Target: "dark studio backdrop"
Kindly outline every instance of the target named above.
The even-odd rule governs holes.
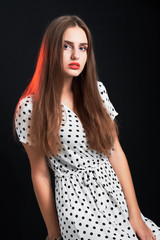
[[[158,82],[159,78],[158,74],[159,60],[158,48],[159,42],[158,36],[159,32],[159,9],[154,1],[129,1],[125,3],[121,1],[56,1],[23,1],[9,1],[1,4],[0,10],[1,22],[1,131],[1,215],[1,236],[3,240],[6,234],[7,239],[11,238],[25,240],[31,239],[44,240],[47,233],[33,190],[30,174],[30,168],[29,161],[22,146],[14,141],[12,134],[12,122],[14,110],[17,102],[22,92],[26,87],[34,72],[38,52],[44,32],[49,23],[57,16],[69,14],[76,14],[84,20],[90,29],[93,37],[97,66],[100,79],[106,87],[111,101],[115,107],[119,114],[117,118],[120,132],[120,141],[129,163],[139,204],[142,212],[145,216],[151,219],[160,226],[160,214],[159,173],[159,121]]]

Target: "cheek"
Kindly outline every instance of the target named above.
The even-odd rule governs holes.
[[[69,52],[65,51],[64,50],[63,57],[63,63],[66,63],[70,57],[70,56]]]
[[[83,67],[84,67],[87,61],[87,54],[85,54],[84,56],[83,54],[82,63]]]

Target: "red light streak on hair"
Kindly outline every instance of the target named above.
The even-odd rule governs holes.
[[[46,53],[43,41],[42,43],[39,51],[38,58],[35,71],[33,76],[32,79],[28,85],[26,89],[22,95],[20,99],[21,99],[31,94],[34,94],[34,99],[38,99],[37,98],[39,94],[39,92],[41,81],[41,79],[44,77],[42,76],[43,70],[42,72],[45,63],[46,58],[45,53]]]

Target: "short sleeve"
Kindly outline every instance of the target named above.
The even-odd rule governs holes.
[[[19,139],[19,141],[27,144],[32,145],[32,143],[30,137],[30,132],[29,134],[31,123],[31,117],[33,101],[33,96],[31,95],[28,96],[20,100],[17,106],[15,116],[15,127],[18,139]]]
[[[114,120],[114,119],[118,114],[118,113],[115,109],[109,98],[107,91],[103,83],[99,81],[97,81],[99,92],[102,99],[106,108],[107,108],[107,110],[112,120]]]

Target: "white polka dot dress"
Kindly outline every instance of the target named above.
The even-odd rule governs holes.
[[[120,240],[133,239],[138,239],[135,234],[130,224],[128,211],[125,198],[121,186],[115,173],[107,157],[104,155],[93,150],[88,149],[85,132],[82,123],[76,114],[64,104],[62,102],[63,117],[59,134],[63,145],[63,149],[60,154],[56,157],[51,156],[48,160],[49,167],[54,171],[55,179],[55,198],[58,217],[62,236],[64,240],[99,240],[112,239]],[[17,135],[20,141],[26,143],[31,144],[29,132],[30,126],[33,98],[32,94],[20,101],[17,109],[15,122],[16,126]],[[102,82],[97,81],[99,91],[102,99],[113,121],[117,113],[109,99],[106,89]],[[152,221],[142,215],[143,219],[153,232],[155,235],[157,240],[160,240],[160,228]]]

